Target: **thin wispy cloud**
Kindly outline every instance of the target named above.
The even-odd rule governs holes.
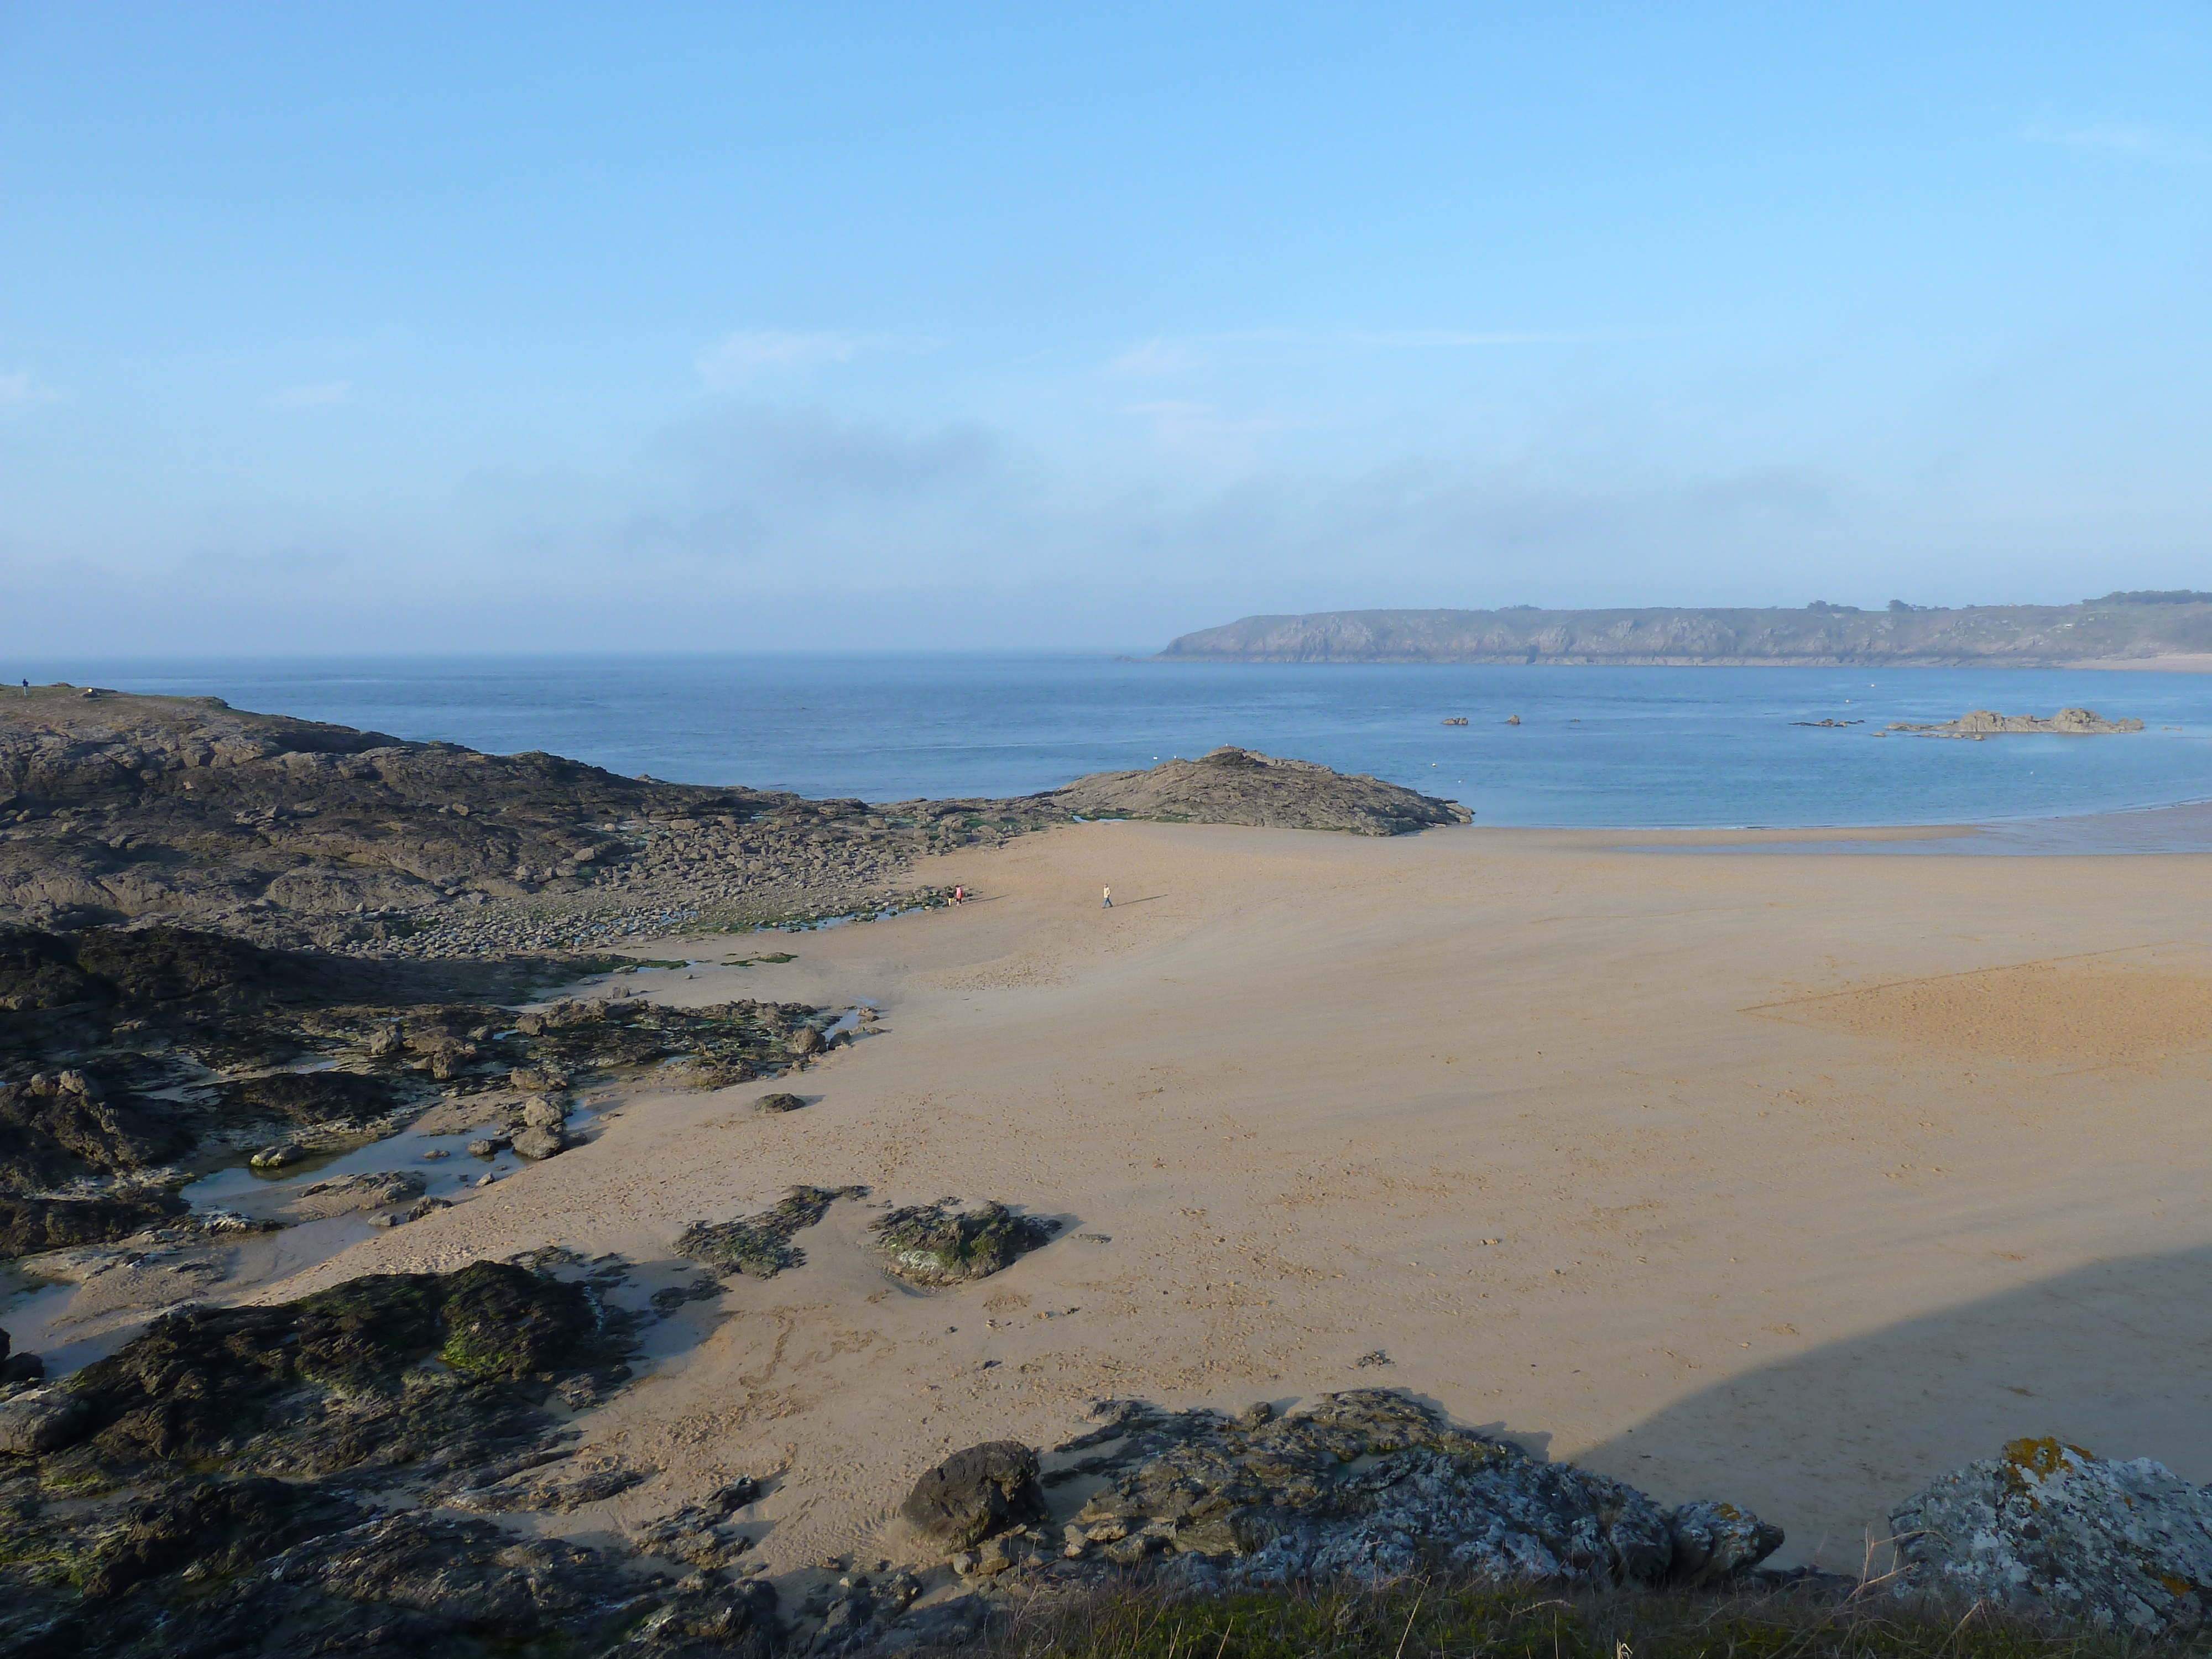
[[[1444,330],[1417,330],[1413,331],[1355,331],[1345,337],[1352,343],[1366,346],[1410,349],[1439,349],[1588,343],[1605,337],[1589,332],[1484,331]]]
[[[270,402],[281,408],[304,408],[334,405],[349,401],[353,384],[347,380],[301,385],[283,388],[273,394]]]
[[[2021,142],[2153,160],[2201,163],[2212,162],[2212,149],[2201,142],[2160,132],[2146,125],[2132,124],[2113,124],[2063,128],[2033,125],[2021,131]]]
[[[937,342],[886,334],[841,331],[802,331],[764,329],[732,331],[707,349],[696,360],[696,369],[709,392],[727,392],[740,389],[766,376],[851,362],[867,354],[931,349]]]
[[[28,370],[0,374],[0,404],[48,403],[60,401],[63,395],[58,390],[39,382]]]

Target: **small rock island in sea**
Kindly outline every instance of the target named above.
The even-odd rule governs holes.
[[[1988,710],[1973,710],[1954,720],[1938,724],[1891,723],[1884,730],[1945,737],[1977,738],[1995,734],[2044,733],[2091,735],[2132,732],[2144,730],[2144,721],[2133,718],[2110,721],[2087,708],[2067,708],[2049,718],[2027,715],[2004,715]]]

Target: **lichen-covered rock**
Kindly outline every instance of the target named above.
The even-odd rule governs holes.
[[[906,1520],[949,1553],[959,1551],[1004,1530],[1043,1521],[1048,1512],[1038,1482],[1039,1462],[1036,1452],[1022,1443],[1002,1440],[985,1443],[962,1449],[921,1474],[900,1510]]]
[[[1345,1577],[1370,1581],[1434,1571],[1588,1584],[1664,1583],[1676,1571],[1678,1549],[1702,1583],[1746,1571],[1782,1542],[1779,1530],[1723,1505],[1688,1505],[1674,1518],[1636,1488],[1571,1465],[1537,1462],[1516,1446],[1454,1428],[1437,1411],[1396,1390],[1361,1389],[1328,1395],[1286,1417],[1258,1407],[1235,1420],[1211,1412],[1168,1413],[1139,1402],[1107,1402],[1105,1425],[1058,1449],[1063,1454],[1111,1446],[1046,1478],[1097,1473],[1112,1476],[1077,1515],[1071,1549],[1090,1547],[1120,1566],[1173,1556],[1195,1582],[1261,1583]]]
[[[818,1224],[836,1199],[866,1197],[869,1188],[856,1185],[833,1188],[795,1186],[770,1210],[723,1224],[695,1223],[680,1236],[675,1248],[679,1255],[729,1272],[764,1279],[804,1264],[805,1254],[791,1241],[795,1232]]]
[[[937,1204],[895,1210],[873,1224],[874,1243],[892,1274],[915,1285],[940,1286],[986,1277],[1012,1265],[1019,1256],[1048,1243],[1058,1230],[1058,1223],[1015,1213],[999,1203],[987,1203],[968,1212],[951,1212]]]
[[[754,1103],[755,1109],[762,1113],[781,1114],[802,1109],[806,1102],[799,1095],[785,1091],[776,1091],[762,1096]]]
[[[1944,1474],[1892,1512],[1906,1587],[1947,1590],[2021,1610],[2051,1612],[2143,1635],[2201,1624],[2212,1607],[2212,1489],[2192,1485],[2152,1460],[2108,1461],[2051,1438],[2014,1440],[1998,1455]]]
[[[1673,1547],[1668,1581],[1685,1587],[1696,1587],[1738,1576],[1772,1553],[1784,1540],[1784,1530],[1731,1504],[1698,1500],[1678,1507],[1667,1518]]]

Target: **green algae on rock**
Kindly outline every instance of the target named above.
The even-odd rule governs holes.
[[[675,1248],[678,1255],[726,1272],[764,1279],[805,1263],[805,1252],[791,1242],[795,1232],[820,1223],[831,1203],[840,1198],[866,1198],[870,1189],[855,1185],[837,1188],[794,1187],[770,1210],[723,1224],[695,1223],[680,1236]]]
[[[965,1212],[951,1211],[937,1204],[895,1210],[873,1224],[874,1244],[891,1273],[916,1285],[939,1286],[983,1278],[1008,1267],[1021,1255],[1047,1244],[1060,1230],[1056,1222],[1017,1214],[994,1201]]]

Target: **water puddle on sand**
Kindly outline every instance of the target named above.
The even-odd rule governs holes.
[[[155,1230],[151,1243],[133,1246],[92,1246],[31,1259],[30,1269],[9,1268],[0,1280],[0,1318],[15,1351],[41,1355],[51,1377],[64,1374],[114,1351],[161,1311],[189,1302],[230,1301],[319,1266],[380,1231],[379,1218],[407,1212],[419,1199],[395,1198],[340,1213],[300,1215],[295,1209],[317,1185],[351,1176],[404,1172],[424,1177],[422,1197],[459,1205],[477,1195],[482,1177],[511,1178],[526,1164],[507,1150],[487,1160],[467,1153],[467,1144],[489,1133],[504,1134],[513,1097],[486,1097],[477,1111],[466,1097],[440,1101],[423,1115],[434,1129],[411,1128],[265,1173],[252,1170],[242,1150],[227,1164],[179,1189],[198,1215],[228,1214],[286,1224],[271,1231],[204,1231],[195,1226]],[[595,1095],[574,1105],[566,1127],[573,1145],[592,1139],[620,1097]]]

